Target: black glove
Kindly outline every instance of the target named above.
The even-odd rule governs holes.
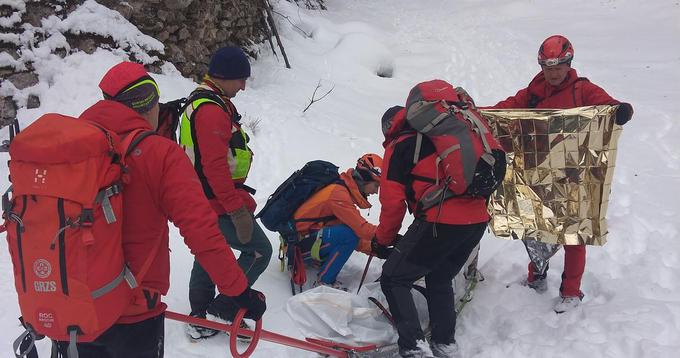
[[[377,257],[381,259],[387,259],[389,256],[392,250],[386,246],[382,245],[377,241],[376,237],[373,237],[371,241],[371,246],[372,254]]]
[[[633,110],[632,106],[628,103],[620,103],[618,108],[616,112],[616,116],[615,123],[618,125],[623,125],[629,121],[632,117],[634,111]]]
[[[239,308],[243,308],[247,309],[247,314],[246,312],[245,318],[251,319],[256,321],[261,319],[266,309],[266,299],[263,293],[248,287],[243,293],[238,296],[233,297],[233,301]]]

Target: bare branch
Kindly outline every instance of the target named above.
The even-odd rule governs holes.
[[[319,98],[317,100],[315,97],[318,90],[322,87],[321,80],[319,80],[310,100],[310,102],[305,108],[302,113],[304,113],[310,108],[312,104],[321,100],[324,98],[333,91],[334,87],[334,84],[332,88]]]
[[[267,16],[267,20],[271,29],[272,30],[285,62],[287,68],[291,68],[289,61],[283,46],[272,14],[273,8],[268,0],[262,0],[265,6]]]
[[[244,114],[244,116],[241,122],[253,135],[257,135],[259,131],[261,122],[261,118],[257,117],[253,117],[247,114]]]
[[[309,38],[313,37],[311,33],[308,33],[299,27],[294,23],[290,20],[289,16],[288,16],[276,11],[277,10],[272,10],[272,12],[284,18],[295,28],[305,35],[305,37]]]

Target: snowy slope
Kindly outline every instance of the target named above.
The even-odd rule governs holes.
[[[278,11],[288,16],[297,28],[276,14],[293,69],[287,71],[264,44],[246,91],[239,94],[234,102],[255,131],[252,141],[256,157],[249,184],[257,189],[260,206],[283,179],[309,159],[326,159],[349,168],[362,152],[382,152],[379,120],[386,107],[402,103],[414,83],[438,77],[466,88],[481,105],[489,105],[518,91],[540,70],[535,60],[537,47],[545,37],[558,33],[566,35],[575,46],[574,68],[618,99],[632,103],[636,112],[633,121],[626,125],[620,143],[609,212],[609,242],[605,247],[590,247],[582,289],[586,295],[581,309],[558,316],[551,311],[557,295],[563,255],[559,253],[551,263],[548,292],[542,295],[521,287],[505,287],[523,276],[527,260],[522,244],[487,237],[483,240],[480,266],[486,277],[458,322],[457,337],[464,357],[675,357],[680,347],[680,191],[680,103],[680,6],[677,0],[640,1],[636,0],[562,1],[328,0],[329,11],[302,11],[284,1],[275,2]],[[120,54],[101,50],[92,55],[76,54],[63,60],[52,58],[41,62],[41,73],[49,73],[49,89],[43,90],[40,109],[19,111],[20,119],[25,126],[42,113],[56,111],[76,116],[101,96],[96,83],[107,69],[122,59]],[[290,293],[286,275],[278,271],[278,262],[275,258],[255,286],[267,295],[269,308],[264,317],[265,329],[302,338],[282,308]],[[18,312],[5,240],[0,241],[0,308],[1,356],[10,356],[11,342],[20,331],[16,319]],[[223,336],[196,344],[188,342],[179,323],[166,322],[166,357],[228,357],[227,339]],[[175,229],[172,242],[171,290],[165,300],[173,311],[188,312],[188,281],[192,260]],[[165,75],[156,75],[164,101],[186,95],[195,84],[168,68]],[[298,357],[315,355],[262,342],[253,357]],[[356,285],[367,256],[355,253],[338,279]],[[334,86],[333,93],[301,114],[319,79],[322,94]],[[393,78],[380,78],[374,73],[392,67]],[[378,277],[381,263],[374,262],[368,280]],[[370,210],[369,221],[377,222],[379,205]],[[278,248],[278,238],[270,232],[271,243]],[[47,352],[47,344],[40,341],[41,352]],[[6,168],[1,168],[0,178],[7,178]]]

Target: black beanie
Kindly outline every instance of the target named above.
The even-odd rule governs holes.
[[[383,114],[381,121],[382,129],[384,135],[387,135],[387,133],[391,127],[393,118],[397,113],[399,111],[405,108],[401,106],[394,106],[390,108]]]
[[[210,61],[208,75],[214,78],[227,80],[238,79],[244,79],[250,77],[251,71],[250,65],[247,57],[241,49],[237,47],[222,47],[214,53]]]

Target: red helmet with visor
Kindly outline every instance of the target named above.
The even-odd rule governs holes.
[[[564,63],[570,64],[572,59],[573,59],[574,53],[573,47],[569,40],[565,37],[560,35],[554,35],[547,38],[541,45],[538,52],[538,63],[542,66],[553,66]]]

